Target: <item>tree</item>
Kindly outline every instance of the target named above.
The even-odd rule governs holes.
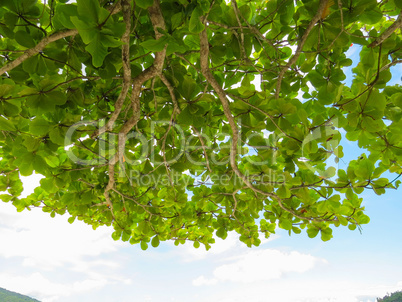
[[[310,238],[319,235],[325,241],[332,238],[332,228],[343,225],[353,230],[368,222],[360,195],[366,189],[372,190],[379,195],[398,187],[397,178],[402,174],[402,86],[386,86],[391,78],[390,68],[402,62],[401,23],[401,0],[313,0],[224,1],[220,0],[80,0],[70,4],[66,1],[2,0],[0,11],[1,84],[0,88],[1,170],[0,187],[2,201],[13,203],[18,211],[38,206],[53,216],[68,213],[70,222],[79,219],[93,226],[108,225],[114,228],[113,239],[140,243],[142,249],[158,246],[160,241],[174,240],[177,245],[191,240],[195,247],[212,245],[215,235],[225,239],[229,231],[236,231],[249,247],[260,244],[259,235],[269,236],[278,227],[297,234],[304,229]],[[342,143],[355,140],[365,153],[350,162],[346,169],[337,169],[326,160],[332,156],[337,163],[343,156]],[[353,70],[353,81],[346,85],[343,67],[353,64],[345,53],[353,43],[361,46],[360,62]],[[25,198],[19,198],[22,190],[20,175],[27,176],[35,172],[44,176],[34,193]]]
[[[388,294],[382,298],[377,298],[377,302],[397,302],[402,301],[402,292],[400,291],[398,291],[391,294]]]

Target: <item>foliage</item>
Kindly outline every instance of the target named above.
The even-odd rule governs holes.
[[[10,291],[0,288],[0,301],[13,302],[39,302],[38,300],[30,298],[31,297],[26,296]]]
[[[208,249],[216,236],[226,238],[229,231],[236,231],[247,246],[260,245],[260,234],[268,237],[278,227],[297,234],[305,230],[310,238],[319,235],[324,242],[332,237],[332,227],[345,226],[352,230],[369,222],[360,197],[364,190],[372,190],[379,195],[398,186],[396,179],[402,172],[402,87],[386,85],[391,78],[390,67],[402,63],[401,22],[401,0],[303,0],[233,1],[213,0],[77,0],[77,4],[64,1],[2,0],[0,10],[0,135],[1,147],[0,188],[2,201],[13,203],[18,211],[39,206],[51,216],[69,214],[69,222],[79,219],[93,226],[110,225],[114,228],[113,239],[139,243],[143,249],[169,239],[180,245],[189,239],[197,248],[203,243]],[[364,152],[344,169],[335,169],[327,159],[332,156],[337,163],[343,156],[343,144],[354,140]],[[28,176],[35,172],[44,176],[34,193],[21,199],[22,186],[20,175]],[[359,46],[360,62],[353,70],[353,82],[345,83],[344,67],[353,64],[346,54],[352,43]]]
[[[398,302],[402,301],[402,293],[401,291],[397,291],[389,295],[389,294],[385,296],[382,298],[377,298],[377,302]]]

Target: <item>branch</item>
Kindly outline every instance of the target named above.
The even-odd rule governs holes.
[[[127,0],[123,0],[122,3],[123,16],[123,20],[126,25],[125,31],[122,37],[122,43],[123,41],[122,50],[123,76],[123,80],[122,89],[116,102],[115,107],[116,108],[108,122],[104,127],[108,128],[111,124],[113,125],[119,114],[123,105],[129,90],[131,83],[130,51],[129,50],[130,41],[131,23],[131,5]],[[113,213],[112,204],[109,197],[109,192],[114,186],[114,168],[119,158],[122,160],[123,153],[120,152],[121,139],[126,139],[119,132],[119,149],[116,155],[112,159],[109,163],[109,181],[104,193],[106,200],[107,204],[111,207]],[[125,140],[123,143],[125,147]]]
[[[140,106],[140,100],[141,88],[144,82],[152,78],[161,74],[166,52],[166,47],[162,51],[155,53],[155,59],[153,65],[144,71],[133,80],[133,86],[130,99],[133,110],[133,114],[130,118],[121,128],[119,132],[118,148],[117,152],[109,162],[109,167],[108,172],[109,176],[109,180],[104,192],[105,199],[112,210],[112,203],[110,199],[109,192],[110,190],[114,190],[115,178],[114,176],[116,163],[120,161],[122,168],[124,169],[122,157],[124,153],[126,140],[128,132],[136,125],[140,118],[141,109]],[[159,0],[154,0],[153,5],[148,9],[151,21],[155,31],[155,35],[158,39],[162,36],[157,29],[158,28],[165,29],[165,24],[161,9],[160,10]],[[128,0],[123,0],[124,4],[122,8],[126,11],[122,14],[127,18],[131,18],[131,7]],[[127,60],[126,64],[130,65],[129,57],[129,53],[125,57],[123,48],[122,53],[123,60]],[[106,131],[107,127],[102,127],[96,135],[99,135]],[[114,123],[114,120],[112,124],[108,122],[106,126],[112,127]],[[126,29],[131,27],[131,22],[129,27],[127,24]],[[121,111],[121,106],[118,110]],[[131,77],[131,71],[130,73],[130,79]]]
[[[226,96],[226,93],[214,77],[209,68],[209,45],[207,33],[205,28],[200,34],[200,61],[201,71],[203,75],[207,80],[217,94],[221,102],[223,109],[225,115],[229,123],[232,133],[232,142],[230,150],[230,164],[232,168],[235,173],[248,187],[254,191],[262,194],[268,196],[276,197],[275,194],[265,192],[254,187],[249,181],[242,173],[237,166],[236,155],[237,157],[237,150],[239,135],[238,129],[230,108],[229,102]]]
[[[190,62],[187,58],[182,55],[183,54],[177,53],[175,52],[174,54],[178,57],[185,61],[188,65],[195,69],[198,73],[202,73],[201,72],[198,67]]]
[[[23,54],[16,59],[10,62],[4,66],[0,69],[0,75],[5,74],[3,73],[8,72],[22,63],[29,58],[37,54],[43,50],[47,45],[58,40],[71,36],[78,34],[78,30],[76,29],[71,29],[69,30],[63,31],[55,33],[43,39],[34,47],[25,51]]]
[[[202,147],[206,162],[206,166],[208,170],[211,174],[213,173],[211,168],[210,167],[209,162],[209,158],[207,154],[206,149],[207,148],[204,141],[202,137],[202,135],[199,131],[195,126],[192,126],[193,131],[196,133],[200,141]]]
[[[400,60],[395,60],[383,66],[380,70],[380,72],[381,72],[395,65],[402,63],[402,59],[398,59]]]
[[[316,23],[320,20],[323,12],[327,4],[328,0],[322,0],[319,5],[318,10],[316,14],[307,27],[298,45],[295,53],[288,62],[281,70],[279,74],[277,83],[276,87],[275,98],[279,98],[280,88],[281,90],[281,84],[283,77],[286,72],[297,60],[301,53],[305,43],[311,31],[314,27]]]
[[[298,218],[303,220],[326,221],[315,217],[305,217],[300,215],[293,210],[284,206],[281,198],[273,193],[266,192],[253,186],[247,178],[242,173],[237,166],[236,158],[239,135],[238,129],[230,108],[229,102],[226,96],[226,93],[214,77],[209,68],[209,45],[206,27],[200,34],[200,64],[202,73],[217,94],[221,102],[224,113],[229,123],[232,133],[232,142],[230,150],[230,165],[235,173],[245,184],[249,188],[255,193],[258,193],[276,199],[280,208]],[[324,4],[327,0],[323,0]],[[320,7],[321,9],[322,3]]]
[[[121,39],[123,43],[122,48],[123,77],[123,82],[121,91],[115,104],[115,109],[107,123],[107,124],[93,134],[92,137],[93,138],[107,131],[111,130],[120,113],[127,96],[131,83],[131,77],[130,54],[130,50],[129,52],[130,44],[131,20],[131,4],[126,0],[121,1],[123,13],[123,20],[126,25],[125,31]]]
[[[78,29],[70,29],[64,31],[58,32],[44,38],[34,47],[25,51],[21,56],[5,65],[0,70],[0,76],[6,72],[8,72],[22,63],[26,60],[42,51],[47,45],[58,40],[71,36],[74,36],[78,34]],[[110,9],[112,15],[118,13],[121,9],[119,4],[114,6]]]
[[[241,101],[249,106],[254,109],[255,109],[269,118],[270,120],[279,131],[285,136],[292,139],[302,143],[302,141],[294,137],[290,136],[285,132],[279,126],[275,121],[273,116],[256,106],[248,102],[242,98],[234,94],[229,93],[229,96],[233,98],[235,98]]]
[[[133,79],[133,86],[131,96],[131,103],[138,102],[139,104],[139,97],[141,92],[141,88],[144,82],[160,74],[163,66],[166,53],[166,45],[163,50],[155,53],[155,58],[153,64],[148,68],[141,72],[137,77]],[[151,21],[154,28],[156,40],[163,36],[156,28],[166,29],[164,20],[161,9],[158,0],[154,0],[154,3],[148,10]],[[114,124],[118,117],[124,104],[125,98],[119,98],[115,105],[115,109],[106,125],[93,133],[91,137],[93,138],[102,134],[107,131],[109,131],[113,128]],[[130,64],[129,59],[129,53],[127,57],[128,65]]]
[[[240,12],[239,11],[236,0],[232,0],[231,3],[232,6],[235,13],[236,18],[237,22],[239,25],[241,33],[240,36],[240,44],[241,56],[241,60],[243,60],[247,58],[244,43],[244,36],[243,27],[239,17]],[[233,32],[238,39],[238,35],[236,31],[233,31]]]
[[[377,46],[384,42],[395,30],[402,27],[402,11],[398,16],[397,20],[388,28],[377,38],[371,43],[366,47],[372,48]]]
[[[164,75],[161,75],[160,77],[162,81],[166,86],[172,99],[172,100],[174,107],[174,111],[173,113],[177,112],[179,115],[181,111],[178,104],[176,97],[174,93],[174,89],[168,80]],[[206,151],[206,146],[201,134],[198,129],[194,126],[192,126],[193,131],[196,133],[200,141],[203,151],[206,161],[206,165],[209,172],[212,173],[212,169],[210,168],[208,155]],[[170,122],[173,123],[172,119]]]

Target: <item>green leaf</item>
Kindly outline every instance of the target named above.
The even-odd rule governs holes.
[[[141,8],[143,9],[147,9],[148,7],[152,6],[153,2],[153,0],[135,0],[136,5]]]
[[[326,241],[330,240],[333,236],[332,235],[332,229],[327,227],[328,228],[321,229],[321,237],[322,241]]]
[[[34,156],[32,153],[28,153],[27,151],[27,153],[19,155],[18,159],[16,161],[19,167],[19,171],[22,176],[30,176],[33,172],[34,167],[33,164],[34,160]]]
[[[21,0],[23,1],[19,1],[19,4],[18,2],[20,8],[21,8],[23,12],[28,12],[30,8],[31,9],[38,1],[36,0]]]
[[[39,139],[29,136],[28,136],[24,138],[24,143],[23,143],[27,150],[27,151],[31,152],[36,151],[39,147],[42,141]]]
[[[48,165],[53,168],[56,167],[58,167],[60,164],[59,158],[55,156],[49,155],[48,155],[44,157],[45,160]]]
[[[189,29],[191,33],[199,33],[205,29],[203,28],[205,28],[200,19],[200,18],[203,14],[203,13],[201,9],[202,8],[196,7],[193,11],[191,15],[189,26]]]
[[[145,251],[146,249],[147,251],[148,247],[147,241],[146,243],[143,239],[140,244],[141,249]]]
[[[72,22],[70,18],[76,16],[74,17],[78,16],[77,6],[72,4],[68,4],[64,5],[58,5],[56,8],[55,18],[65,27],[69,29],[74,29],[75,27],[74,23]]]
[[[160,243],[159,236],[157,235],[153,237],[151,241],[152,248],[153,247],[155,248],[158,247]]]
[[[36,46],[36,44],[31,35],[24,30],[20,30],[16,32],[14,37],[18,44],[19,44],[27,48],[32,48]]]
[[[77,11],[81,19],[88,20],[95,23],[98,23],[99,19],[100,8],[99,1],[97,0],[77,0]]]
[[[44,178],[40,180],[41,187],[47,192],[49,193],[53,193],[57,191],[57,187],[54,184],[54,182],[52,178]]]
[[[66,95],[59,91],[51,91],[51,92],[44,94],[40,94],[27,97],[27,104],[29,107],[29,109],[33,114],[49,112],[54,110],[56,105],[64,105],[67,100],[67,99]]]
[[[335,176],[336,172],[336,168],[331,166],[332,167],[329,167],[322,173],[321,174],[322,177],[327,178],[333,178],[331,177]]]
[[[173,30],[180,26],[180,25],[183,21],[184,17],[184,14],[181,12],[174,14],[171,18],[171,24],[172,30]]]
[[[103,46],[99,33],[97,33],[97,34],[91,42],[85,48],[92,56],[92,64],[96,67],[101,67],[103,64],[103,62],[108,53],[107,48]]]
[[[74,69],[78,71],[81,70],[82,64],[77,56],[76,52],[71,48],[70,49],[68,53],[68,62]]]
[[[4,97],[10,95],[15,89],[15,84],[12,80],[10,84],[4,84],[0,85],[0,97]]]
[[[364,159],[359,162],[359,163],[355,168],[355,174],[361,179],[362,179],[366,180],[370,178],[374,170],[374,164],[368,159]]]
[[[218,228],[218,230],[216,232],[216,236],[223,239],[226,239],[228,235],[226,229],[222,228]]]
[[[191,77],[185,76],[183,81],[181,83],[180,87],[180,92],[186,100],[191,100],[194,95],[198,93],[197,84]]]
[[[15,100],[9,99],[11,100],[5,100],[2,105],[3,106],[4,114],[7,116],[17,116],[21,111],[21,105],[20,100]]]
[[[36,57],[32,57],[24,61],[22,65],[25,72],[32,74],[36,73],[37,69],[38,69],[38,65],[39,57],[35,56]]]
[[[193,119],[194,117],[192,113],[191,114],[189,107],[191,106],[188,106],[179,114],[178,118],[178,122],[183,125],[189,125],[193,124]]]
[[[309,238],[314,238],[318,235],[319,231],[319,229],[315,227],[312,227],[308,226],[307,233]]]
[[[13,123],[10,121],[6,119],[2,116],[0,116],[0,130],[9,131],[15,131],[16,129]]]
[[[45,94],[47,102],[50,104],[54,105],[52,106],[59,105],[63,105],[66,103],[67,99],[66,95],[60,91],[55,91],[55,90]]]
[[[100,40],[103,46],[107,48],[108,47],[118,47],[122,45],[123,43],[119,40],[118,39],[108,35],[103,34],[101,35],[100,36]]]
[[[4,202],[9,202],[13,197],[12,195],[4,194],[0,194],[0,199]]]
[[[361,15],[359,17],[361,21],[367,24],[375,24],[377,23],[382,19],[383,15],[379,8],[374,8],[376,9],[371,9],[367,10]]]
[[[286,219],[282,219],[281,221],[280,219],[279,226],[281,228],[287,230],[291,230],[292,228],[292,223],[291,221]]]
[[[289,198],[291,196],[291,192],[290,191],[285,185],[282,185],[276,192],[279,197],[284,198]]]
[[[164,48],[167,42],[167,41],[166,37],[163,37],[157,40],[153,39],[151,39],[147,40],[141,43],[140,45],[150,51],[157,52],[162,51]]]
[[[70,18],[72,22],[77,29],[82,39],[85,44],[88,44],[96,38],[98,37],[99,39],[99,31],[96,27],[96,24],[91,22],[83,21],[77,17],[74,16]],[[84,0],[83,0],[81,1],[86,1]]]
[[[113,240],[117,241],[118,240],[120,239],[122,235],[122,231],[117,231],[117,230],[113,232],[112,235]]]

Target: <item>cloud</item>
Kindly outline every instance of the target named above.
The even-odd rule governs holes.
[[[51,302],[56,301],[61,297],[93,290],[97,290],[107,285],[109,281],[103,278],[99,279],[89,279],[78,281],[68,284],[64,284],[50,281],[50,280],[40,273],[33,273],[27,276],[15,276],[8,274],[0,274],[0,284],[9,290],[36,297],[43,302]]]
[[[0,286],[21,293],[39,298],[44,302],[50,302],[57,301],[60,297],[74,295],[85,291],[97,290],[107,285],[116,283],[129,284],[131,280],[122,276],[117,272],[120,268],[118,252],[124,243],[111,240],[111,228],[101,227],[94,231],[91,226],[87,225],[80,221],[69,224],[66,216],[58,216],[51,218],[49,214],[44,213],[39,209],[17,213],[13,205],[0,202],[0,240],[2,244],[0,250],[0,263],[12,261],[17,265],[11,271],[4,268],[0,274]]]
[[[218,283],[218,279],[214,278],[210,279],[204,278],[206,277],[202,275],[194,280],[193,280],[192,284],[195,286],[210,285],[214,285]]]
[[[116,251],[121,244],[112,241],[110,238],[111,229],[100,227],[95,231],[89,226],[79,221],[69,224],[66,216],[57,216],[53,218],[37,209],[27,212],[17,213],[11,204],[0,203],[0,242],[5,242],[0,251],[0,256],[7,258],[14,257],[22,257],[24,265],[50,270],[68,263],[75,264],[85,256],[98,256],[102,254]]]
[[[205,295],[197,301],[202,302],[206,301],[235,302],[241,302],[245,301],[250,302],[273,301],[290,302],[375,302],[377,297],[382,297],[388,292],[394,292],[398,290],[398,286],[392,285],[385,285],[381,286],[372,284],[357,280],[345,280],[345,281],[329,279],[323,274],[319,274],[320,278],[305,273],[298,276],[293,274],[293,277],[285,280],[272,280],[263,282],[247,283],[237,283],[236,286],[230,286],[228,290],[220,290],[227,287],[222,285],[208,288],[209,297]],[[208,282],[208,279],[199,278],[198,282]],[[345,279],[349,278],[345,274]]]
[[[303,273],[312,269],[318,265],[327,264],[326,260],[318,258],[308,254],[304,254],[294,251],[288,253],[272,249],[257,250],[250,251],[239,256],[234,257],[230,259],[231,263],[218,266],[213,272],[213,278],[208,279],[203,276],[199,277],[193,281],[193,285],[198,286],[216,284],[218,281],[221,282],[227,281],[239,283],[251,283],[279,279],[289,273]]]

